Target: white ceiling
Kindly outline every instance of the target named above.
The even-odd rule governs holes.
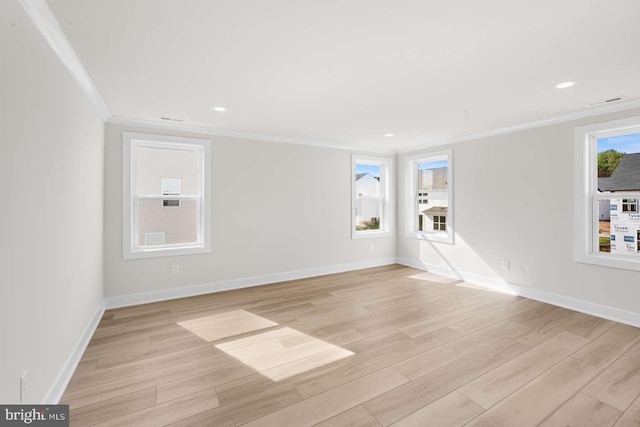
[[[113,115],[161,122],[160,116],[184,119],[184,124],[243,133],[258,134],[344,144],[397,149],[433,143],[595,109],[586,104],[624,94],[627,104],[640,98],[640,0],[630,0],[198,0],[47,0],[49,6]],[[567,79],[580,81],[574,87],[558,91],[554,85]],[[226,106],[227,113],[213,112],[212,106]]]

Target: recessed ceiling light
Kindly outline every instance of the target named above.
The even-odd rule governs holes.
[[[218,107],[213,107],[213,110],[217,112],[226,112],[227,110],[226,108],[221,106],[216,106]]]
[[[577,83],[577,81],[566,81],[556,85],[556,88],[559,89],[569,88]]]
[[[383,136],[387,137],[394,137],[394,134],[390,133],[388,133]]]

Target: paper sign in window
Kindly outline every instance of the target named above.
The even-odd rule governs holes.
[[[181,179],[166,179],[161,179],[162,187],[162,195],[181,195]]]

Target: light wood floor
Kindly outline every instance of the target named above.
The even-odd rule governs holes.
[[[431,274],[396,265],[106,311],[61,401],[71,406],[71,426],[313,426],[569,426],[636,426],[640,425],[640,329],[530,300],[477,289]]]

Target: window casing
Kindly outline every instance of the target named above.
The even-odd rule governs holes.
[[[575,190],[574,211],[576,220],[575,225],[575,261],[625,269],[640,270],[640,214],[638,214],[638,199],[640,199],[640,189],[633,185],[625,187],[614,175],[618,173],[625,174],[624,182],[636,181],[628,175],[629,169],[622,166],[622,159],[614,169],[609,181],[605,184],[599,175],[598,154],[604,148],[598,146],[602,141],[640,137],[640,116],[625,119],[599,123],[575,128]],[[634,168],[630,170],[640,174],[640,168]],[[640,155],[627,150],[627,154]]]
[[[123,259],[131,259],[190,254],[210,252],[210,140],[124,132],[123,137]]]
[[[407,201],[408,205],[407,230],[407,236],[415,238],[439,242],[452,243],[454,239],[453,224],[453,173],[452,150],[442,150],[444,151],[431,152],[408,157],[406,168],[408,176],[408,192]]]
[[[352,239],[380,237],[390,235],[392,231],[390,226],[393,222],[391,204],[391,182],[393,162],[391,158],[367,155],[352,154]]]

